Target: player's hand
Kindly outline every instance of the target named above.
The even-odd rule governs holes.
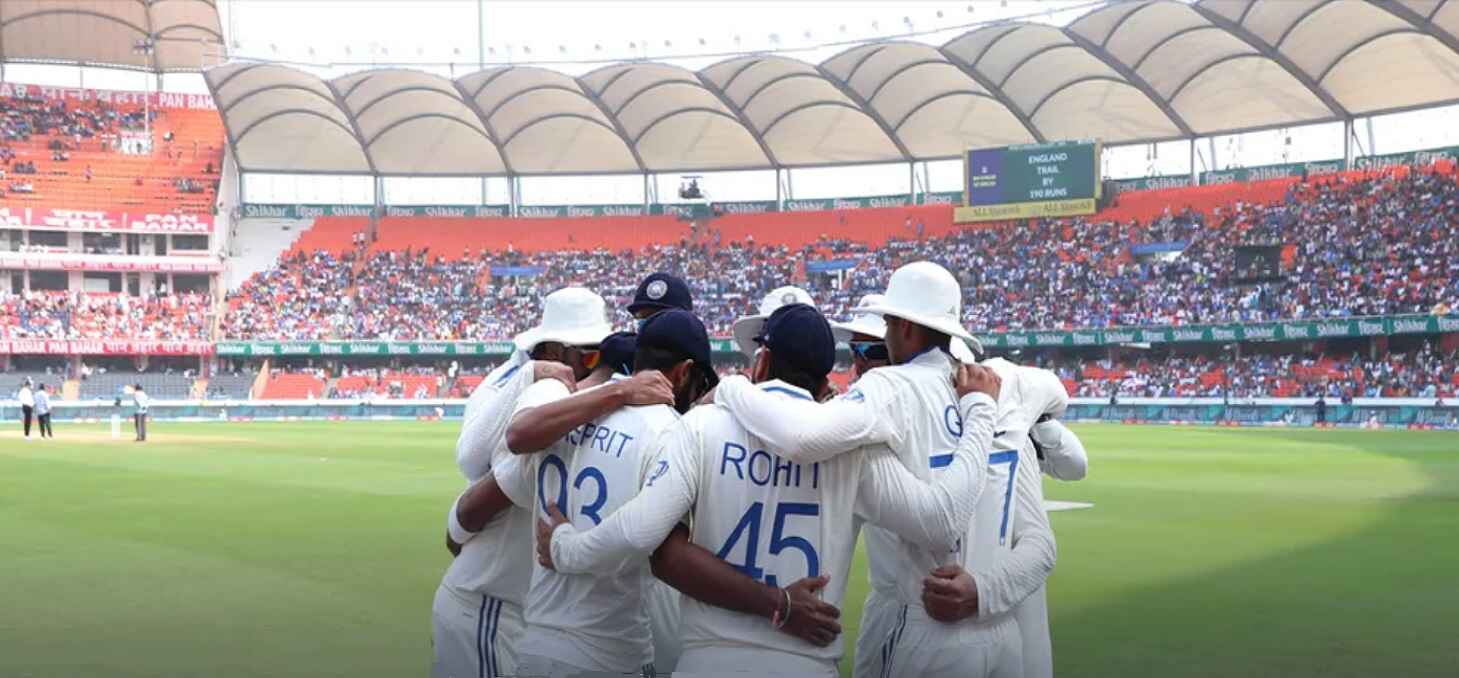
[[[554,531],[560,526],[569,523],[556,502],[547,506],[547,515],[539,519],[536,526],[536,547],[539,564],[550,570],[555,570],[551,552],[551,542]]]
[[[832,400],[840,394],[838,386],[834,382],[827,380],[821,390],[815,394],[816,400],[823,403]]]
[[[972,393],[984,393],[996,401],[1001,391],[1001,378],[991,369],[981,365],[968,365],[964,364],[957,367],[953,375],[953,384],[959,398]]]
[[[453,557],[459,556],[463,545],[458,543],[453,540],[448,532],[446,536],[446,547]]]
[[[823,601],[817,592],[824,588],[830,579],[827,575],[800,579],[784,589],[789,594],[790,604],[787,620],[781,631],[819,647],[828,646],[841,632],[841,626],[838,620],[840,612],[838,608]]]
[[[576,390],[576,380],[574,370],[567,365],[558,362],[541,360],[533,361],[534,382],[546,379],[556,379],[563,383],[571,392]]]
[[[978,611],[978,593],[976,583],[972,576],[959,566],[952,565],[936,568],[924,580],[923,601],[924,607],[930,616],[939,621],[952,623],[976,616]]]
[[[661,404],[671,405],[675,404],[675,396],[671,382],[660,372],[656,370],[646,370],[635,373],[631,378],[617,382],[620,386],[624,404],[631,406],[637,406]]]

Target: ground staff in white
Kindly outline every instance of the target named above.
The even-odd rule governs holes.
[[[531,536],[531,515],[526,510],[509,508],[474,533],[461,527],[454,503],[447,516],[448,542],[453,544],[454,558],[436,592],[432,608],[433,678],[453,678],[513,675],[516,671],[516,642],[522,628],[522,606],[530,580],[531,560],[521,547]],[[496,369],[474,390],[466,406],[456,452],[458,466],[468,482],[475,482],[490,473],[495,455],[505,454],[505,433],[520,395],[533,383],[552,378],[567,388],[575,386],[579,377],[606,379],[606,375],[589,374],[591,352],[610,331],[602,298],[583,288],[566,288],[546,296],[541,324],[517,337],[516,350],[509,361]]]
[[[883,300],[862,310],[882,316],[887,321],[886,342],[892,365],[868,371],[846,394],[823,405],[771,397],[741,378],[727,378],[716,392],[715,401],[728,407],[745,427],[786,458],[802,463],[820,462],[848,449],[885,443],[911,473],[924,480],[951,461],[963,426],[951,382],[954,361],[948,353],[952,340],[976,341],[960,324],[961,294],[955,279],[945,269],[928,261],[901,266],[891,277]],[[936,567],[962,562],[960,552],[929,550],[885,530],[870,527],[865,531],[872,592],[864,611],[856,655],[856,674],[859,678],[901,676],[964,678],[988,674],[990,663],[1020,642],[1012,619],[993,628],[969,624],[947,625],[932,621],[922,609],[923,578]]]
[[[675,407],[656,405],[613,408],[583,423],[580,407],[558,407],[567,397],[566,389],[543,382],[527,389],[508,433],[508,446],[517,454],[494,469],[493,477],[505,495],[518,505],[531,505],[541,516],[548,505],[557,504],[577,524],[585,529],[601,522],[636,495],[654,460],[655,440],[716,381],[710,361],[708,336],[701,321],[688,312],[671,308],[649,318],[640,329],[634,367],[636,377],[659,371],[674,395]],[[561,676],[593,671],[625,673],[652,669],[653,654],[650,630],[644,603],[648,564],[641,561],[622,563],[593,577],[569,577],[535,566],[525,609],[526,626],[519,648],[521,675]],[[578,401],[597,399],[606,386],[579,392]]]
[[[823,599],[838,606],[845,591],[859,524],[866,519],[934,549],[949,550],[962,534],[983,481],[987,447],[991,442],[996,380],[992,372],[970,366],[964,383],[969,392],[960,402],[966,427],[954,458],[931,483],[918,480],[884,445],[810,465],[784,461],[719,406],[698,407],[673,428],[642,492],[600,526],[582,533],[558,519],[551,524],[539,523],[539,558],[565,572],[590,573],[656,549],[679,521],[693,511],[693,541],[732,563],[745,576],[771,584],[829,576]],[[684,654],[678,669],[681,673],[749,673],[759,675],[834,676],[842,650],[839,639],[817,646],[778,632],[761,618],[684,599]],[[760,388],[780,399],[810,400],[826,387],[826,376],[835,361],[835,341],[827,321],[809,305],[790,305],[774,311],[757,340],[760,345],[752,372]]]

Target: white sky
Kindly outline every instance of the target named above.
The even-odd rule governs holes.
[[[699,69],[734,53],[772,50],[817,63],[860,41],[893,36],[939,45],[985,22],[1015,17],[1063,26],[1098,4],[1067,0],[884,1],[725,1],[301,0],[219,0],[220,15],[230,53],[236,58],[287,62],[327,78],[378,65],[407,65],[450,77],[476,70],[481,64],[536,63],[577,75],[612,61],[647,58]],[[1198,147],[1198,170],[1338,158],[1343,154],[1340,123],[1202,140]],[[1379,154],[1459,144],[1458,107],[1387,116],[1356,126],[1359,154]],[[793,171],[792,186],[796,198],[904,193],[909,190],[906,165]],[[369,181],[256,176],[246,185],[251,202],[369,202]],[[524,203],[641,202],[641,177],[524,180]],[[1173,143],[1105,149],[1105,173],[1113,178],[1190,172],[1189,144]],[[143,89],[150,77],[137,73],[49,66],[6,65],[6,81],[113,89]],[[401,203],[475,202],[481,199],[482,182],[467,180],[395,180],[387,183],[387,200]],[[714,174],[701,181],[717,200],[774,198],[773,172]],[[953,161],[930,165],[928,188],[936,191],[959,190],[962,165]],[[164,90],[206,92],[198,75],[165,76]],[[673,201],[680,178],[659,176],[660,201]],[[486,202],[506,203],[505,181],[488,181]]]

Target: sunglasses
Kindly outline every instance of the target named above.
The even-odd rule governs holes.
[[[578,352],[582,357],[582,362],[584,367],[589,370],[596,369],[601,360],[601,351],[595,347],[568,347],[568,352]]]
[[[849,343],[850,349],[854,356],[865,361],[885,361],[889,360],[889,352],[885,343],[880,341],[855,341]]]

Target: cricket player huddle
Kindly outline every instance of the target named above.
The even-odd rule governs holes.
[[[953,275],[933,262],[916,262],[895,270],[884,294],[863,298],[849,323],[828,322],[804,290],[779,288],[733,327],[736,344],[752,360],[748,376],[717,378],[705,325],[694,315],[689,287],[673,274],[657,273],[642,281],[628,310],[637,321],[636,332],[614,332],[601,296],[572,286],[546,296],[540,324],[515,338],[516,354],[478,386],[466,406],[456,459],[469,484],[447,513],[447,543],[454,555],[433,604],[433,676],[730,675],[835,677],[843,649],[840,616],[858,536],[864,532],[870,582],[853,654],[856,678],[1051,676],[1052,662],[1044,585],[1055,564],[1056,545],[1042,501],[1041,472],[1067,481],[1082,478],[1088,465],[1082,443],[1056,419],[1067,407],[1067,393],[1053,373],[1000,360],[975,361],[982,348],[961,324],[961,292]],[[855,382],[840,396],[828,386],[839,339],[851,345]]]

